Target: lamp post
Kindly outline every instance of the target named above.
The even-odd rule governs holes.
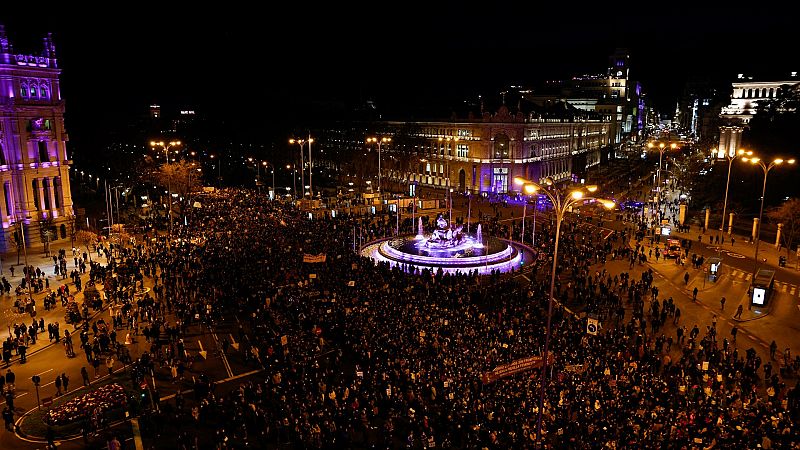
[[[449,220],[448,227],[452,226],[452,196],[453,190],[454,189],[450,188],[448,193],[449,197]]]
[[[262,161],[261,163],[264,167],[265,165],[265,170],[266,172],[266,166],[270,165],[271,169],[272,179],[272,192],[273,197],[272,199],[274,200],[276,196],[275,185],[275,165],[267,161]]]
[[[366,141],[368,145],[371,141],[372,142],[377,144],[378,152],[378,192],[380,197],[381,191],[381,147],[382,143],[387,143],[391,141],[391,137],[381,137],[380,139],[375,137],[367,137]]]
[[[313,195],[312,172],[312,163],[311,148],[311,144],[315,141],[309,134],[307,139],[308,145],[309,159],[308,157],[309,163],[309,196],[313,201]]]
[[[19,227],[19,234],[23,250],[25,266],[25,277],[28,290],[29,300],[33,305],[32,291],[33,291],[31,283],[32,281],[31,270],[30,272],[28,263],[27,254],[27,246],[23,226],[23,221],[18,219],[17,224]],[[27,216],[24,218],[30,220],[31,216]]]
[[[304,162],[303,147],[306,141],[305,139],[290,139],[289,142],[291,144],[298,144],[300,148],[301,164],[301,186],[306,186],[305,185],[304,178]],[[303,198],[305,198],[305,188],[303,187]],[[296,188],[295,190],[295,198],[296,196]]]
[[[221,179],[222,181],[221,172],[221,160],[217,158],[217,163],[216,163],[218,170],[218,180],[217,178],[218,183],[218,187],[221,187]],[[213,160],[218,157],[217,156],[217,155],[212,154],[208,156],[211,158],[209,159]],[[213,166],[212,164],[212,168],[213,170]]]
[[[524,238],[525,226],[526,214],[528,195],[535,193],[537,189],[534,185],[530,184],[525,184],[523,187],[523,191],[526,195],[524,197],[524,202],[522,222],[522,231],[520,240],[524,245]],[[534,226],[535,228],[535,221]]]
[[[724,232],[724,226],[726,218],[726,212],[729,188],[730,179],[732,162],[738,157],[743,155],[752,156],[752,151],[745,152],[744,150],[740,149],[732,156],[725,152],[725,157],[728,162],[728,168],[725,194],[721,225],[719,230]],[[720,149],[716,151],[716,152],[720,153],[724,151]],[[732,230],[729,226],[729,235],[731,234]],[[716,149],[712,149],[712,154],[714,154]]]
[[[753,275],[753,279],[756,276],[759,264],[758,255],[760,239],[760,233],[764,202],[767,178],[769,171],[775,167],[784,163],[785,162],[790,165],[795,163],[795,159],[784,160],[780,158],[776,158],[768,164],[759,158],[747,156],[741,158],[743,162],[748,162],[761,168],[764,174],[760,209],[758,222],[756,226],[756,242],[754,255],[755,263]]]
[[[169,214],[168,241],[168,248],[170,245],[173,225],[172,204],[171,182],[172,174],[168,169],[168,192]],[[181,141],[172,141],[166,144],[162,141],[150,141],[150,147],[162,147],[165,153],[167,167],[170,167],[169,160],[169,149],[175,146],[181,146]]]
[[[658,176],[657,195],[656,200],[657,198],[656,206],[658,214],[660,218],[661,187],[661,170],[663,154],[666,150],[666,146],[663,142],[658,144],[659,152],[659,159]],[[677,144],[671,142],[669,148],[673,150],[677,147]],[[648,145],[648,148],[654,148],[654,145],[651,141]]]
[[[296,198],[296,167],[293,163],[292,165],[287,165],[286,168],[288,170],[291,168],[293,172],[293,193],[295,200]]]
[[[544,185],[516,176],[513,183],[524,186],[525,192],[540,191],[546,195],[552,203],[556,217],[556,229],[550,287],[548,302],[547,324],[544,351],[542,355],[541,388],[538,408],[537,431],[537,440],[542,441],[542,420],[544,404],[545,391],[547,383],[547,373],[552,316],[554,296],[555,277],[557,265],[557,257],[561,224],[565,215],[569,208],[578,203],[587,200],[599,200],[606,208],[611,209],[616,205],[612,200],[598,199],[586,196],[586,192],[591,193],[597,191],[597,186],[592,185],[571,191],[567,196],[555,188],[552,178],[548,177],[544,180]]]

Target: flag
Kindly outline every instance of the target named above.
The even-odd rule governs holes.
[[[325,253],[321,253],[317,255],[310,254],[306,253],[303,257],[303,262],[306,263],[322,263],[326,261],[326,255]]]

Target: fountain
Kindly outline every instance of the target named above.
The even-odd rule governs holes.
[[[477,271],[482,274],[487,274],[495,270],[506,272],[520,266],[523,262],[532,260],[532,253],[530,249],[520,244],[490,236],[484,237],[479,223],[475,237],[466,233],[462,225],[452,226],[440,213],[436,220],[436,228],[429,234],[425,235],[420,218],[416,237],[409,235],[387,238],[370,243],[361,249],[361,254],[369,257],[378,262],[388,262],[393,265],[401,265],[407,270],[411,270],[411,266],[421,269],[442,270],[449,273]]]

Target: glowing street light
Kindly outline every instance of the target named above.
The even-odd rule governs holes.
[[[561,225],[566,212],[574,205],[580,202],[588,200],[597,200],[608,209],[614,209],[615,203],[611,200],[594,198],[585,195],[585,192],[593,192],[597,190],[596,186],[587,186],[577,189],[565,194],[556,189],[554,181],[548,176],[544,181],[544,185],[521,177],[514,177],[514,183],[523,187],[524,192],[539,191],[548,197],[552,204],[556,215],[556,230],[553,257],[547,319],[546,336],[544,350],[542,357],[541,385],[538,409],[537,432],[537,439],[542,440],[542,418],[544,403],[545,390],[547,383],[547,370],[551,332],[552,312],[554,297],[555,278]],[[528,184],[533,188],[527,188]]]
[[[767,178],[769,171],[776,166],[786,163],[792,166],[795,162],[795,159],[784,160],[780,158],[776,158],[771,163],[766,163],[758,157],[747,156],[740,159],[744,162],[748,162],[761,168],[764,174],[760,210],[758,222],[756,226],[755,238],[756,242],[754,255],[755,263],[753,278],[757,273],[759,264],[758,255],[760,239],[760,234],[763,211]]]
[[[171,180],[172,174],[171,170],[168,170],[168,193],[170,194],[168,198],[170,199],[169,204],[169,212],[168,245],[169,247],[172,235],[173,224],[171,185]],[[151,148],[162,147],[165,153],[166,163],[169,168],[169,149],[173,147],[181,145],[181,141],[170,141],[167,145],[162,141],[151,141],[150,144]]]
[[[365,140],[367,144],[371,143],[376,143],[378,148],[378,192],[380,196],[381,190],[381,143],[387,143],[391,141],[391,137],[382,137],[379,139],[375,137],[369,137]]]

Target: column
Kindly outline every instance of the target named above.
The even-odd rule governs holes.
[[[45,210],[44,193],[44,182],[45,178],[39,178],[38,181],[38,193],[34,193],[34,195],[38,195],[40,209],[39,207],[40,212],[44,212]]]
[[[753,226],[751,234],[752,240],[754,243],[757,238],[757,235],[759,219],[754,217],[753,220]]]
[[[0,202],[0,219],[1,221],[0,226],[10,225],[10,220],[7,210],[11,210],[7,204],[7,199],[6,192],[10,192],[11,187],[9,182],[5,182],[2,187],[2,191],[0,194],[2,197],[2,202]]]
[[[729,236],[732,235],[732,229],[734,218],[734,213],[730,213],[729,216],[729,221],[728,232]]]
[[[782,227],[783,229],[784,224],[780,223],[776,226],[778,227],[777,232],[775,244],[776,249],[777,248],[779,248],[780,240],[782,232]]]
[[[63,211],[65,215],[73,214],[73,204],[71,196],[71,188],[69,180],[68,166],[62,166],[59,168],[60,174],[59,178],[60,182],[60,198]]]
[[[708,230],[709,224],[710,212],[710,208],[706,208],[705,213],[705,230]]]
[[[55,183],[56,177],[48,177],[48,185],[47,194],[49,198],[50,206],[50,210],[52,213],[52,217],[58,217],[58,209],[55,202]]]

